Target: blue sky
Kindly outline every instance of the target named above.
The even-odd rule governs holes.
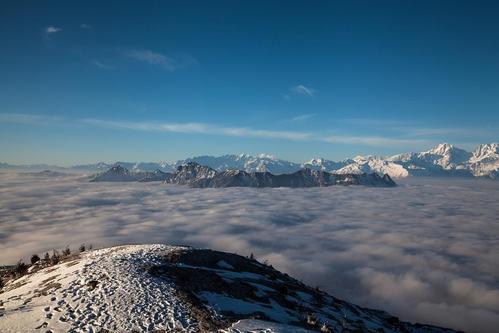
[[[281,158],[300,161],[320,156],[335,160],[362,154],[386,155],[406,151],[424,150],[439,142],[449,142],[471,150],[478,143],[498,141],[499,125],[499,3],[473,1],[352,1],[336,2],[264,1],[244,2],[240,1],[68,2],[13,2],[3,4],[0,17],[0,161],[14,163],[55,163],[63,165],[100,161],[170,161],[199,154],[251,153],[271,153]]]

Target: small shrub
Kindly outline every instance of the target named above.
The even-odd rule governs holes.
[[[85,252],[86,249],[85,244],[81,244],[79,248],[79,252]]]
[[[22,276],[26,274],[28,270],[28,265],[21,261],[19,261],[16,266],[14,270],[16,274],[16,276]]]
[[[46,254],[44,256],[44,261],[48,263],[50,260],[50,256],[48,252],[46,252]]]
[[[289,291],[287,286],[282,284],[279,284],[279,285],[275,287],[278,292],[282,295],[288,295]]]
[[[53,250],[53,253],[51,259],[51,263],[54,265],[58,263],[59,263],[60,258],[59,254],[57,250]]]
[[[30,261],[31,261],[31,265],[32,263],[33,265],[38,262],[40,261],[40,257],[36,254],[33,254]]]
[[[92,250],[93,246],[91,243],[88,247],[88,250]]]
[[[0,277],[0,290],[4,287],[4,283],[2,279]]]
[[[71,250],[70,250],[69,246],[67,247],[62,251],[62,255],[66,257],[70,255],[71,254]]]

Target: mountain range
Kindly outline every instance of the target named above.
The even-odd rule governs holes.
[[[499,178],[499,143],[480,144],[474,151],[469,152],[447,143],[437,145],[428,151],[404,153],[386,157],[372,155],[356,157],[339,161],[333,161],[322,158],[315,158],[300,164],[279,159],[271,155],[261,154],[256,156],[246,155],[200,156],[178,161],[170,164],[165,162],[138,162],[118,162],[109,164],[101,162],[94,164],[78,165],[67,168],[47,165],[17,166],[0,163],[0,168],[14,168],[22,170],[44,169],[73,171],[80,172],[95,172],[104,171],[114,166],[119,165],[133,172],[142,172],[159,170],[163,172],[173,172],[180,166],[192,162],[209,167],[217,171],[232,170],[241,170],[247,172],[269,172],[275,175],[280,174],[292,173],[304,168],[326,171],[337,174],[356,174],[376,172],[381,175],[387,174],[394,178],[401,178],[411,176],[447,176]]]
[[[283,173],[275,175],[269,172],[247,172],[243,170],[233,169],[218,171],[195,162],[187,162],[186,164],[180,165],[174,173],[168,173],[157,170],[152,172],[136,171],[131,171],[119,165],[115,166],[104,172],[96,174],[91,178],[91,182],[156,181],[162,181],[172,184],[187,185],[191,187],[200,188],[215,187],[213,188],[228,187],[321,187],[337,185],[357,185],[387,187],[396,186],[395,182],[386,174],[381,176],[376,173],[348,174],[335,174],[320,170],[303,169],[290,173]]]

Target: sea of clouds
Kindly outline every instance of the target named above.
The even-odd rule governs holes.
[[[406,320],[428,323],[474,332],[496,332],[499,325],[499,187],[498,181],[414,179],[407,180],[395,188],[341,187],[302,189],[255,189],[251,188],[199,189],[156,183],[92,183],[80,176],[58,177],[41,177],[27,174],[1,173],[0,178],[0,264],[11,264],[22,258],[27,261],[31,254],[70,246],[76,249],[81,243],[92,244],[96,247],[130,243],[158,243],[185,244],[234,252],[244,255],[252,253],[257,257],[313,286],[318,286],[336,296],[361,305],[385,310]]]

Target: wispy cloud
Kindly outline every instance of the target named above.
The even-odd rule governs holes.
[[[84,123],[98,126],[134,130],[164,132],[186,133],[240,137],[247,137],[291,140],[300,141],[317,141],[330,143],[386,147],[408,147],[432,144],[429,141],[420,139],[410,139],[369,136],[331,135],[323,135],[297,131],[283,131],[277,130],[257,129],[246,127],[228,127],[204,123],[163,123],[141,122],[121,122],[96,119],[82,119]]]
[[[296,116],[292,118],[291,117],[291,121],[295,121],[297,122],[307,120],[311,118],[316,116],[316,114],[314,113],[310,114],[304,114]]]
[[[339,119],[339,122],[351,125],[358,126],[365,128],[374,128],[408,139],[447,139],[456,137],[481,138],[493,136],[498,132],[499,128],[495,126],[486,126],[477,127],[469,126],[463,127],[441,126],[433,126],[430,124],[415,120],[410,121],[408,120],[404,121],[400,120],[388,119],[356,118]]]
[[[88,24],[84,23],[82,23],[81,25],[80,23],[80,28],[83,29],[92,29],[92,26]]]
[[[216,124],[196,122],[178,123],[174,122],[120,121],[90,118],[72,120],[58,117],[24,114],[6,113],[0,114],[0,121],[4,122],[34,124],[46,125],[44,124],[67,124],[95,126],[118,129],[122,129],[153,132],[165,132],[191,134],[215,135],[233,137],[240,137],[270,139],[278,139],[296,141],[325,142],[335,144],[342,144],[359,145],[381,147],[418,147],[431,145],[438,142],[429,141],[424,139],[413,138],[378,136],[356,136],[345,134],[339,134],[331,135],[326,133],[282,130],[262,129],[240,126],[225,126]]]
[[[105,70],[113,69],[113,67],[109,65],[105,64],[100,61],[94,59],[90,61],[92,65],[93,63],[93,65],[102,69],[107,69]]]
[[[134,49],[134,50],[125,51],[125,55],[130,58],[139,61],[148,63],[162,68],[168,71],[174,71],[178,69],[179,65],[176,60],[166,55],[156,52],[149,50],[144,49],[142,50],[138,50]]]
[[[55,116],[37,115],[33,114],[11,113],[0,113],[0,122],[8,123],[31,124],[47,124],[59,122],[63,122],[63,118]]]
[[[403,147],[420,146],[426,144],[431,144],[431,142],[423,139],[408,139],[387,137],[375,136],[360,136],[338,135],[332,135],[321,138],[321,141],[332,143],[348,144],[359,145],[371,146],[384,147]]]
[[[62,28],[60,28],[53,26],[49,26],[45,28],[45,32],[47,35],[50,34],[54,34],[62,31]]]
[[[317,92],[313,89],[304,85],[300,84],[295,86],[294,86],[289,89],[292,93],[305,96],[310,97],[314,96],[316,93]]]
[[[312,139],[311,134],[303,132],[287,131],[281,131],[261,129],[255,129],[247,127],[228,127],[204,123],[162,123],[140,122],[124,122],[110,121],[98,119],[83,119],[82,122],[89,124],[105,127],[128,129],[132,130],[151,131],[164,132],[185,133],[229,136],[236,137],[272,138],[276,139],[299,140],[308,140]]]

